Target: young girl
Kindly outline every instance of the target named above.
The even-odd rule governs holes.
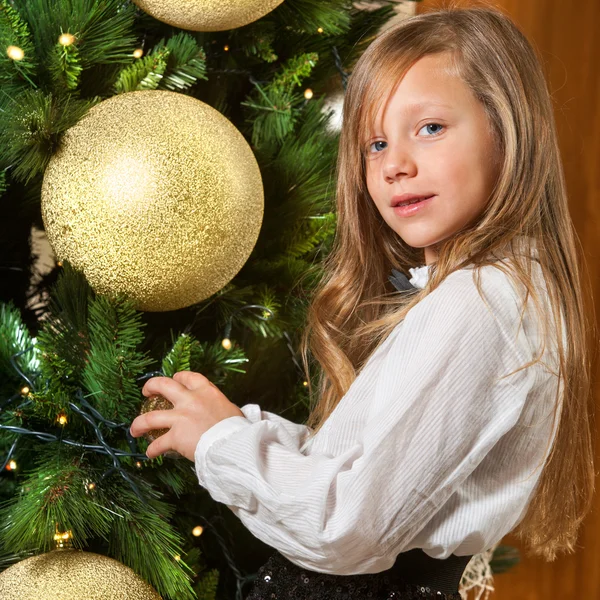
[[[240,410],[201,374],[188,372],[147,381],[143,394],[164,394],[174,405],[174,410],[149,412],[133,421],[132,434],[167,427],[171,430],[148,446],[150,458],[173,448],[194,462],[199,481],[216,501],[226,504],[255,536],[277,550],[262,569],[247,599],[460,598],[465,592],[460,580],[471,557],[493,549],[508,532],[517,534],[533,554],[553,561],[559,552],[573,552],[579,525],[591,507],[594,478],[590,423],[589,345],[573,226],[569,214],[551,101],[540,64],[529,42],[511,20],[493,8],[443,9],[409,18],[377,37],[355,65],[346,90],[338,165],[336,246],[324,263],[325,275],[312,301],[302,349],[306,370],[308,343],[321,368],[317,401],[306,424],[296,424],[249,403]]]

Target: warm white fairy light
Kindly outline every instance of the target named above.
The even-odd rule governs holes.
[[[192,534],[197,537],[201,535],[203,532],[203,527],[198,525],[199,526],[194,527],[192,531]]]
[[[64,33],[59,36],[58,42],[63,46],[68,46],[72,45],[75,41],[76,37],[69,33]]]
[[[11,45],[7,47],[6,52],[9,58],[13,60],[18,61],[22,60],[24,57],[24,52],[20,47],[12,45]]]

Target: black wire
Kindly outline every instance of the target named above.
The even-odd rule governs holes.
[[[129,457],[138,460],[149,460],[148,456],[136,452],[137,446],[135,438],[131,435],[128,423],[116,423],[107,419],[88,402],[83,395],[80,387],[74,392],[81,404],[88,412],[73,402],[68,403],[71,409],[85,420],[93,427],[96,437],[100,443],[99,445],[87,444],[66,438],[56,436],[50,433],[31,430],[16,426],[0,425],[0,428],[21,435],[32,435],[43,441],[54,441],[108,455],[111,457],[113,466],[101,476],[101,481],[116,471],[128,483],[135,494],[145,504],[148,503],[129,474],[121,465],[118,457]],[[117,448],[111,447],[106,441],[98,425],[98,421],[113,429],[120,429],[124,431],[130,452],[125,452]],[[19,356],[34,349],[34,345],[11,356],[10,360],[13,367],[17,372],[28,384],[31,390],[35,391],[36,387],[32,380],[20,369],[15,359]],[[12,458],[18,442],[16,437],[2,465],[2,471]],[[160,371],[152,371],[142,375],[136,380],[145,379],[157,375],[165,375]],[[0,410],[20,396],[20,394],[16,394],[0,404]],[[17,410],[32,403],[32,400],[26,400],[18,406]],[[48,379],[45,386],[48,388]]]
[[[349,74],[343,69],[343,65],[337,49],[335,46],[332,46],[332,52],[334,59],[335,65],[341,76],[344,92],[346,91],[347,83],[348,77],[349,79]]]

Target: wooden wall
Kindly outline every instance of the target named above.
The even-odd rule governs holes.
[[[541,55],[555,106],[555,112],[570,201],[570,211],[584,251],[583,276],[590,279],[593,297],[588,304],[588,310],[595,311],[596,319],[600,322],[600,0],[497,0],[486,3],[509,15],[525,33]],[[600,600],[600,493],[596,492],[594,508],[581,528],[576,552],[550,563],[526,558],[521,553],[521,563],[508,572],[496,575],[494,582],[496,590],[489,600]],[[593,379],[597,411],[600,398],[600,361],[596,355],[594,359]],[[424,0],[417,4],[417,14],[450,4],[441,0]],[[520,548],[519,542],[509,534],[502,542]],[[467,6],[475,4],[467,0],[452,0],[452,5]],[[600,455],[596,452],[596,471],[600,471]],[[596,448],[600,447],[596,428]]]

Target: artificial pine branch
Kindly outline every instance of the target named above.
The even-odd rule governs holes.
[[[257,57],[258,59],[267,63],[272,63],[278,59],[278,55],[275,51],[274,47],[274,43],[276,39],[276,27],[274,22],[270,18],[265,18],[253,23],[251,27],[246,27],[239,29],[234,37],[238,47],[241,47],[245,55],[249,57]]]
[[[294,87],[302,85],[302,79],[310,76],[312,70],[318,61],[318,53],[305,53],[291,57],[284,63],[270,83],[268,88],[279,91],[292,91]]]
[[[53,89],[74,91],[79,87],[80,79],[83,68],[78,44],[74,43],[66,46],[57,42],[48,56],[48,71],[51,73],[53,82]]]
[[[179,335],[168,352],[164,357],[162,363],[162,370],[165,376],[172,377],[176,372],[184,370],[191,370],[190,366],[191,360],[191,350],[192,346],[195,342],[192,336],[184,333]]]
[[[76,37],[81,63],[84,70],[101,64],[130,63],[136,40],[134,29],[136,7],[131,3],[120,0],[73,0],[57,2],[50,2],[46,0],[15,0],[14,5],[32,30],[37,55],[44,61],[51,53],[61,33],[70,33]]]
[[[106,537],[109,533],[113,515],[96,502],[91,502],[86,485],[95,479],[91,469],[76,459],[76,451],[62,447],[59,442],[50,444],[38,444],[36,449],[39,453],[36,466],[30,470],[22,483],[23,493],[12,500],[4,502],[0,508],[0,537],[4,546],[14,551],[35,550],[39,553],[51,550],[54,546],[53,539],[57,525],[61,531],[72,530],[74,547],[86,547],[86,540],[98,536]]]
[[[329,0],[325,3],[320,0],[287,0],[276,8],[277,17],[280,22],[294,31],[310,35],[320,27],[326,28],[331,35],[340,35],[347,31],[349,26],[349,11],[352,7],[350,0]]]
[[[82,382],[92,398],[94,405],[105,417],[115,421],[129,421],[137,414],[141,398],[137,379],[154,361],[138,350],[138,346],[143,342],[143,324],[140,312],[135,309],[132,301],[121,297],[110,299],[98,295],[90,304],[88,321],[89,335],[89,349],[82,375]]]
[[[7,303],[0,303],[0,371],[3,375],[0,379],[0,399],[5,398],[12,395],[16,387],[25,385],[26,383],[14,367],[13,361],[22,372],[30,379],[34,378],[34,372],[39,366],[38,350],[33,345],[33,339],[22,320],[20,312],[11,301]]]
[[[11,177],[15,180],[27,184],[37,176],[43,174],[52,155],[58,147],[61,134],[80,120],[92,106],[101,101],[99,97],[81,100],[73,97],[54,96],[40,90],[24,89],[14,97],[0,96],[0,103],[0,160],[0,168],[10,168]]]
[[[121,71],[114,85],[114,90],[115,94],[139,90],[153,90],[158,88],[167,67],[167,59],[169,54],[169,50],[165,48],[161,48],[141,58]]]
[[[199,46],[194,38],[186,32],[181,32],[169,38],[165,45],[164,39],[157,44],[157,48],[166,47],[168,51],[167,69],[160,84],[160,89],[165,88],[174,91],[185,91],[200,80],[208,80],[206,74],[206,55],[203,48]]]
[[[112,499],[111,510],[115,511],[119,517],[112,520],[109,550],[110,555],[129,566],[151,584],[161,594],[175,600],[196,600],[190,581],[194,573],[182,557],[183,538],[179,532],[171,526],[171,521],[174,510],[170,505],[158,499],[151,499],[146,507],[137,497],[128,490],[116,490],[111,493]]]
[[[197,597],[203,600],[215,600],[217,588],[219,581],[219,571],[216,569],[211,569],[203,574],[202,578],[195,587]]]
[[[34,54],[34,47],[30,30],[25,20],[22,19],[18,11],[6,0],[0,0],[0,48],[4,49],[10,46],[15,46],[21,49],[24,55],[22,60],[12,60],[4,51],[0,53],[0,88],[10,95],[15,92],[17,88],[22,86],[23,80],[27,82],[33,87],[37,87],[34,82],[37,64]]]

